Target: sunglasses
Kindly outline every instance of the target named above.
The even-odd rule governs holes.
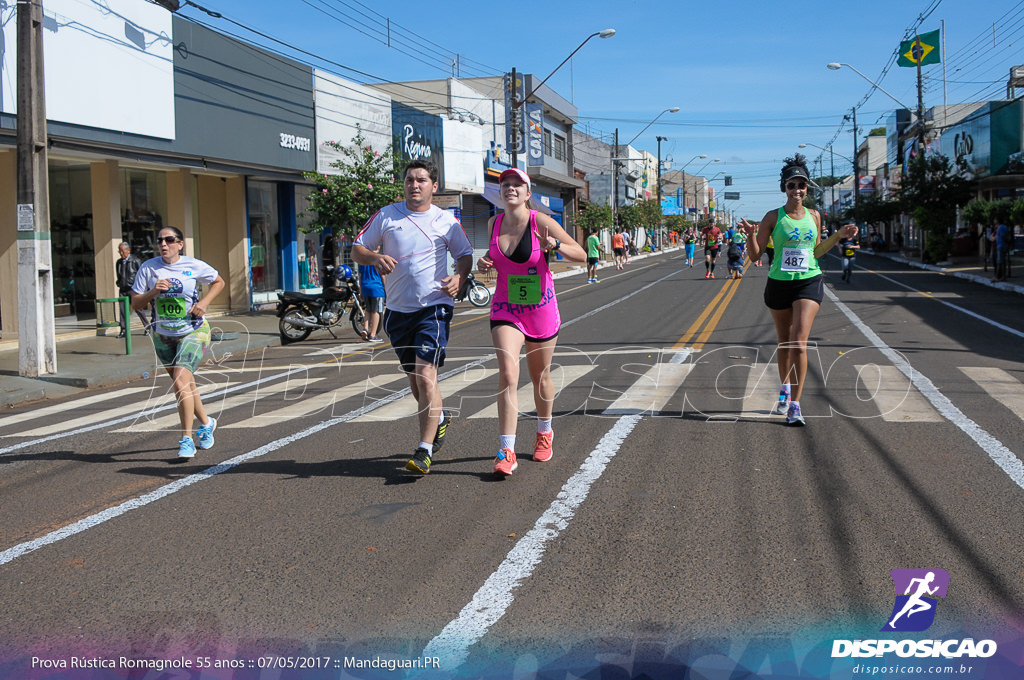
[[[166,244],[171,244],[179,242],[179,239],[175,236],[166,236],[164,237],[158,237],[156,242],[162,242]]]
[[[802,189],[806,189],[807,185],[806,182],[790,182],[786,184],[786,188],[789,190]]]

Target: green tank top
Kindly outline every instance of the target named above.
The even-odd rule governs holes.
[[[769,274],[770,278],[786,281],[802,280],[820,276],[821,272],[814,251],[818,236],[818,228],[810,211],[806,209],[804,217],[798,220],[789,217],[784,208],[780,206],[776,225],[771,235],[771,239],[774,243],[775,254]]]

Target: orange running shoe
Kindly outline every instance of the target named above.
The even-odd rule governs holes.
[[[548,462],[552,457],[553,432],[549,432],[545,433],[537,432],[535,448],[533,455],[533,460],[540,462]]]
[[[515,452],[507,448],[504,448],[499,451],[495,460],[494,470],[494,474],[508,476],[517,469],[518,465]]]

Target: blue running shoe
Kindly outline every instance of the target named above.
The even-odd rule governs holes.
[[[802,416],[799,404],[791,403],[786,416],[786,423],[790,426],[803,426],[806,424]]]
[[[776,410],[776,414],[781,415],[786,414],[790,405],[791,397],[788,391],[782,390],[779,395]]]
[[[196,447],[191,437],[183,437],[179,442],[179,447],[177,456],[181,459],[192,459],[196,454]]]
[[[201,449],[210,449],[214,444],[214,438],[213,433],[216,427],[217,423],[215,418],[210,417],[208,424],[198,428],[196,432],[198,440],[198,447]]]

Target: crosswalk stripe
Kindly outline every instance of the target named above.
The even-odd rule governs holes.
[[[410,394],[385,406],[349,421],[354,423],[371,422],[379,422],[383,420],[394,420],[415,415],[418,410],[418,404],[415,398]],[[440,384],[443,398],[447,399],[453,395],[475,384],[488,379],[497,373],[497,369],[489,369],[477,368],[463,374],[462,378],[454,376]]]
[[[960,370],[981,387],[992,397],[1012,412],[1019,418],[1024,420],[1024,384],[1003,369],[982,367],[960,367]]]
[[[740,418],[766,418],[774,415],[779,393],[778,373],[774,364],[762,363],[753,363],[748,375]]]
[[[561,365],[553,368],[551,374],[555,389],[556,400],[559,393],[566,387],[595,368],[594,364],[581,364],[577,365]],[[532,383],[527,376],[527,383],[519,388],[517,392],[520,414],[536,413],[536,408]],[[497,402],[495,401],[483,409],[469,416],[469,418],[498,418],[498,411]],[[528,410],[526,406],[531,406],[533,410]]]
[[[204,404],[207,413],[220,421],[222,414],[230,409],[247,404],[255,404],[259,397],[268,396],[298,389],[297,381],[286,380],[253,392],[233,395],[208,404]],[[179,416],[176,412],[152,420],[141,415],[138,420],[121,429],[114,432],[143,432],[162,431],[179,428],[180,424]],[[305,379],[300,385],[304,393],[305,387],[319,381],[324,378]],[[218,428],[223,427],[218,421]],[[294,398],[301,399],[301,395]]]
[[[888,422],[940,422],[944,420],[941,414],[911,384],[907,377],[893,365],[856,365],[859,381],[865,388],[878,408],[883,419]]]
[[[59,422],[20,433],[16,435],[8,434],[2,436],[35,437],[46,436],[75,429],[93,424],[98,420],[112,419],[137,412],[140,406],[137,402],[129,405],[113,409],[106,409],[99,413]],[[166,393],[160,396],[149,400],[144,407],[151,409],[174,403],[175,399],[174,393]],[[222,383],[201,383],[197,385],[201,395],[205,393],[229,387],[236,382],[224,382]],[[166,389],[170,392],[170,384]],[[139,415],[144,418],[144,413]]]
[[[373,376],[344,387],[322,393],[276,410],[256,415],[240,422],[224,424],[224,428],[257,428],[270,426],[289,419],[305,417],[314,414],[335,404],[358,395],[365,394],[374,388],[390,384],[400,380],[405,380],[405,376],[401,374],[390,374],[382,376]]]
[[[8,427],[39,418],[59,413],[67,413],[77,408],[100,402],[106,402],[143,391],[151,390],[153,386],[147,385],[146,386],[121,389],[108,393],[97,394],[58,404],[0,418],[0,428]]]
[[[668,363],[660,363],[652,366],[603,412],[604,415],[627,415],[661,411],[669,400],[692,370],[695,364],[689,363],[674,364]]]

